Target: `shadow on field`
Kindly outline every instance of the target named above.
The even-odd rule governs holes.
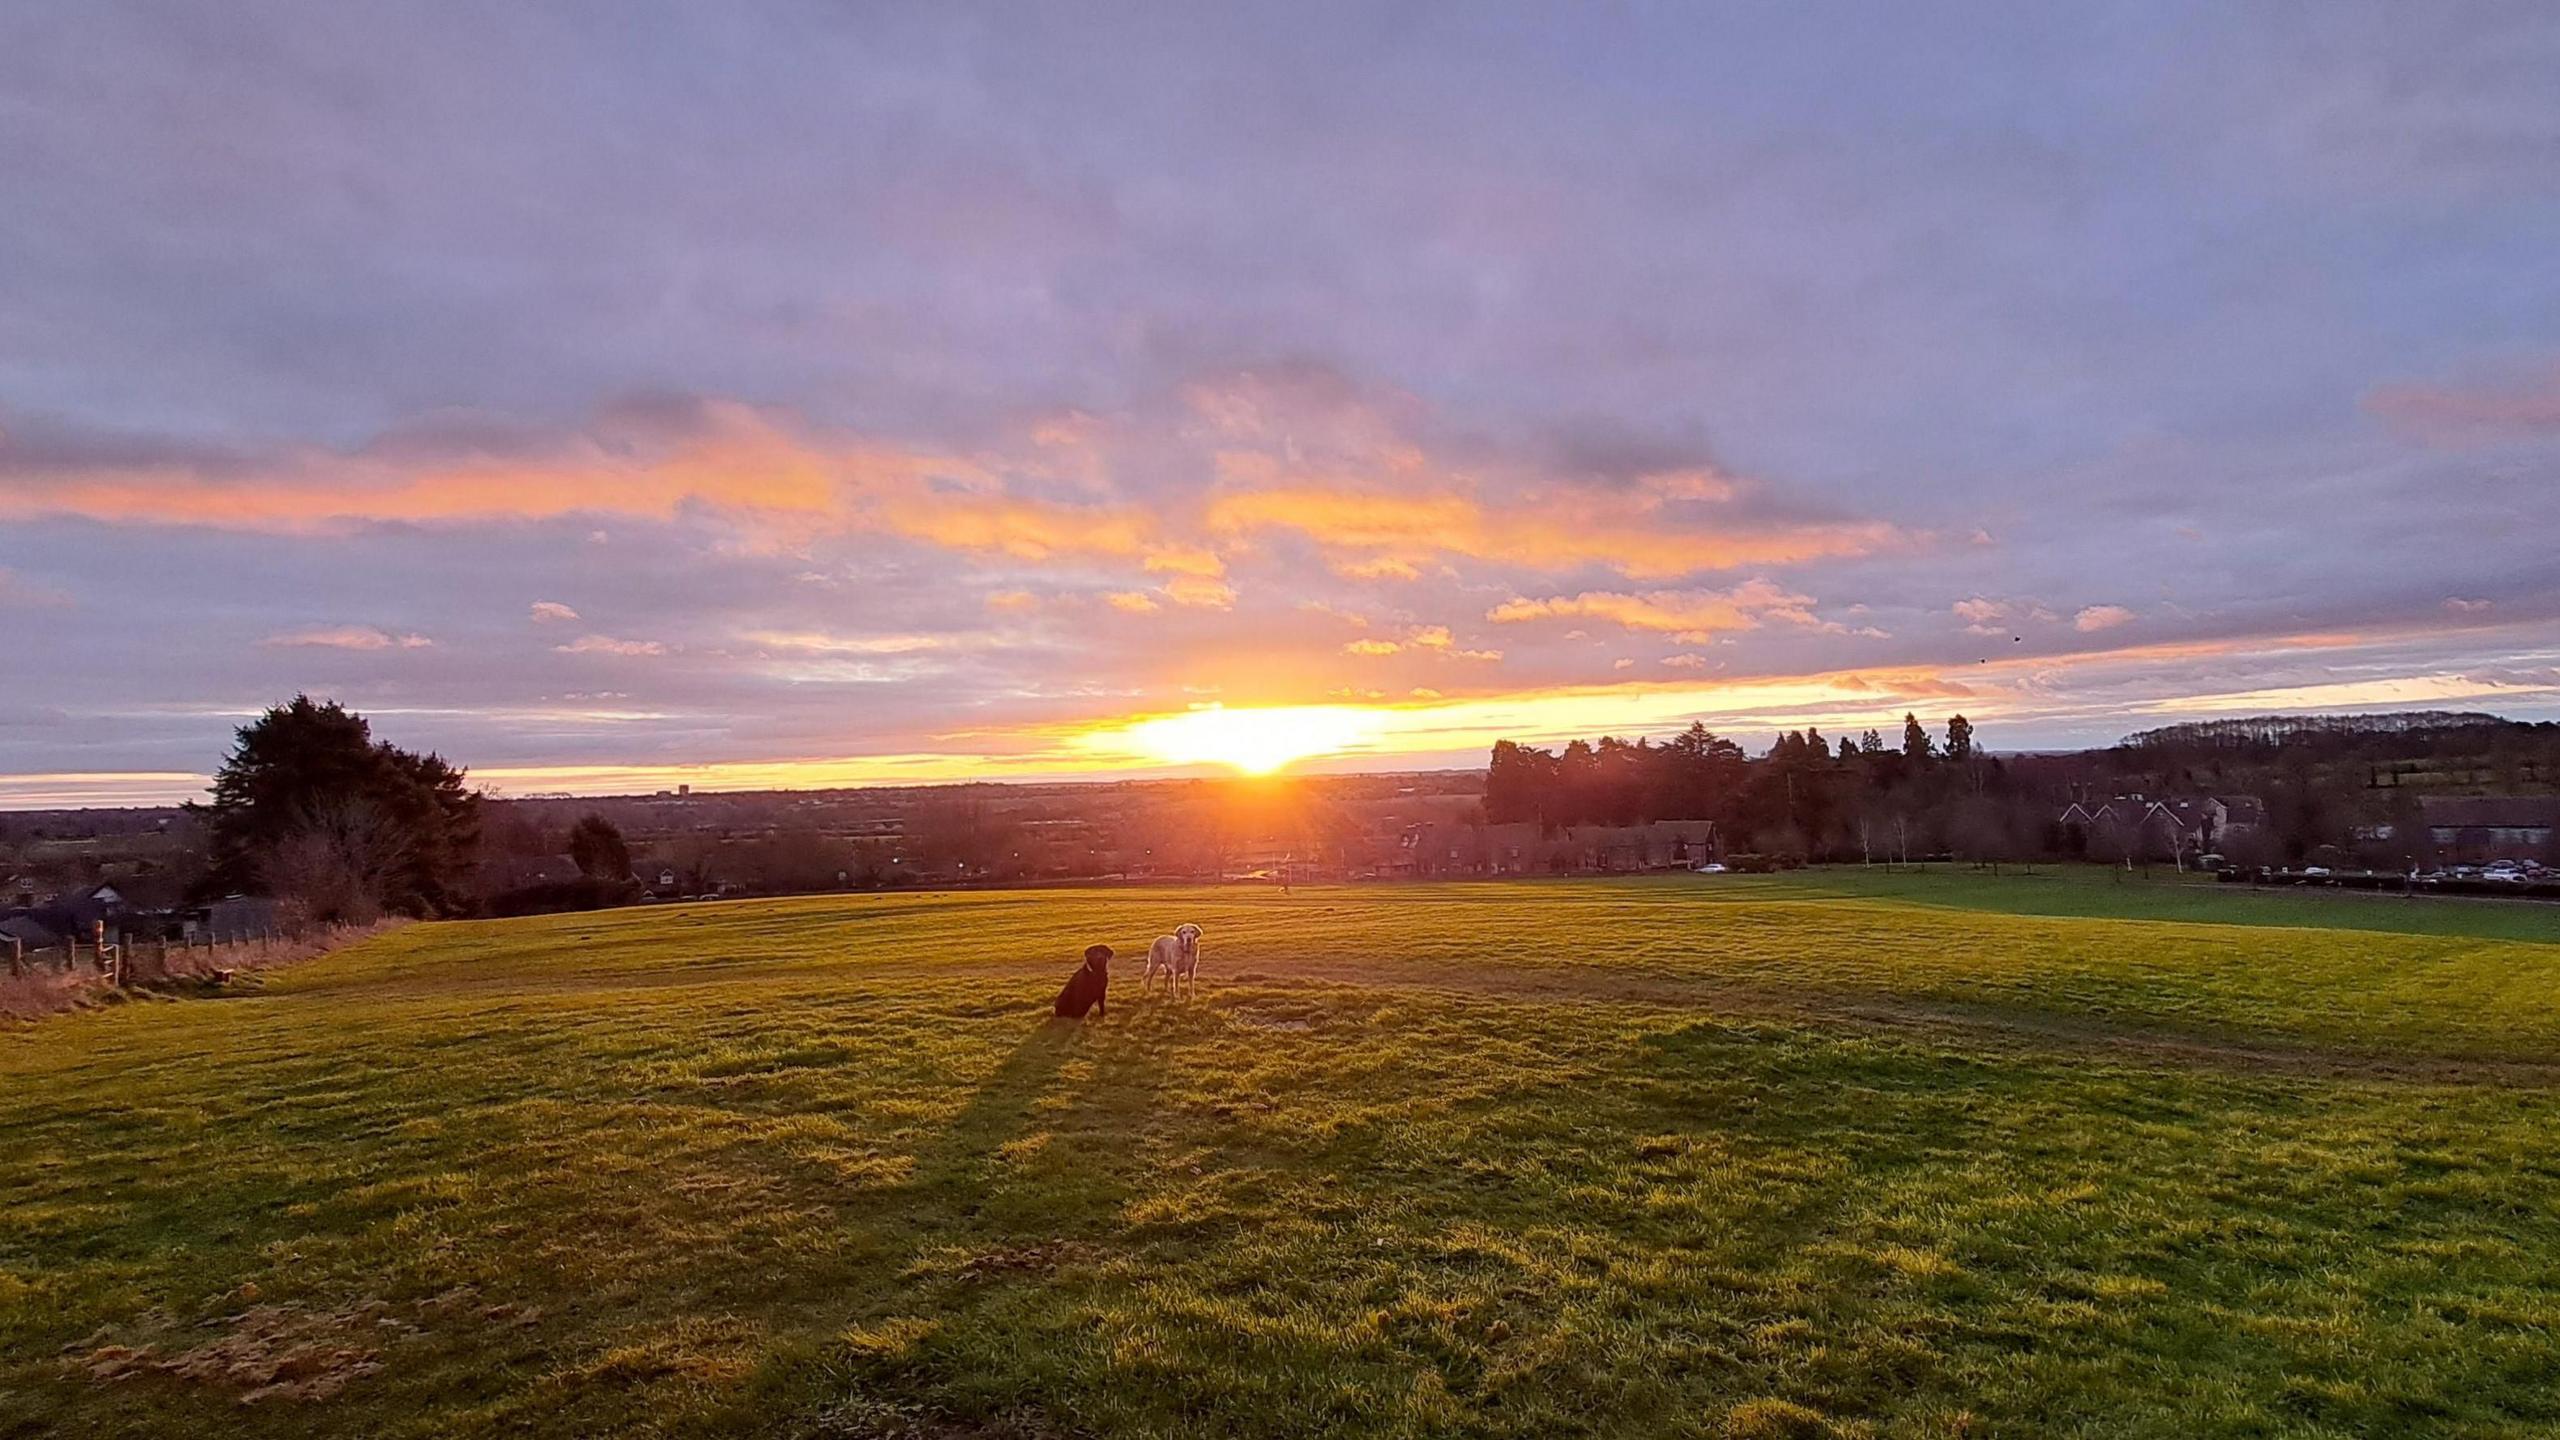
[[[1049,1020],[1026,1034],[929,1146],[917,1154],[915,1187],[931,1200],[948,1201],[954,1218],[965,1219],[975,1214],[991,1182],[990,1168],[999,1148],[1028,1134],[1034,1121],[1033,1106],[1051,1087],[1080,1037],[1076,1025]]]
[[[1141,1134],[1158,1088],[1156,1069],[1144,1060],[1145,1045],[1125,1026],[1092,1029],[1068,1021],[1045,1021],[1020,1038],[960,1109],[916,1154],[911,1193],[918,1204],[916,1219],[926,1230],[977,1231],[990,1236],[1067,1235],[1101,1236],[1113,1232],[1137,1170]]]

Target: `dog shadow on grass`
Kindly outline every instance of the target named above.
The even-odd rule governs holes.
[[[955,1114],[917,1151],[910,1188],[920,1226],[929,1232],[977,1229],[1096,1233],[1112,1225],[1135,1173],[1138,1139],[1127,1127],[1103,1122],[1105,1114],[1143,1114],[1156,1085],[1150,1067],[1133,1063],[1132,1048],[1107,1031],[1091,1031],[1074,1021],[1047,1020],[1025,1032]]]

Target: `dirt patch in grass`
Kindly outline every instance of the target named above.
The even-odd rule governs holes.
[[[931,1276],[967,1280],[975,1280],[1011,1274],[1044,1274],[1096,1256],[1095,1247],[1071,1240],[1056,1240],[1025,1245],[1001,1246],[972,1251],[945,1248],[915,1260],[906,1273],[910,1279]]]
[[[415,1327],[391,1318],[382,1302],[369,1302],[340,1311],[315,1311],[294,1305],[260,1305],[207,1323],[221,1330],[214,1338],[186,1348],[108,1344],[83,1349],[69,1361],[72,1368],[98,1383],[114,1383],[145,1376],[159,1376],[233,1393],[243,1405],[272,1400],[321,1401],[382,1368],[380,1340],[417,1333]]]
[[[920,1407],[894,1404],[862,1396],[826,1408],[803,1433],[810,1440],[1059,1440],[1068,1433],[1039,1416],[1023,1412],[1008,1413],[984,1420],[963,1420]]]

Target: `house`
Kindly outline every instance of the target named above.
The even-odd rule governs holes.
[[[2075,801],[2062,809],[2056,822],[2067,830],[2076,827],[2085,839],[2112,841],[2130,855],[2158,854],[2173,857],[2211,851],[2265,824],[2265,805],[2255,796],[2216,797],[2204,795],[2153,797],[2132,793],[2102,801]]]
[[[479,891],[485,895],[496,895],[541,885],[559,884],[581,879],[584,873],[572,857],[564,854],[538,857],[506,856],[483,861],[478,870]]]
[[[89,935],[102,921],[113,926],[129,909],[124,894],[113,884],[99,883],[65,890],[51,900],[35,907],[29,914],[47,929],[62,935]]]
[[[235,894],[208,903],[183,922],[188,939],[203,936],[218,943],[255,938],[275,930],[277,920],[276,903],[270,898]]]
[[[2420,812],[2436,848],[2450,860],[2548,859],[2554,855],[2554,833],[2560,830],[2560,796],[2426,796],[2419,799]]]
[[[30,916],[18,915],[0,919],[0,956],[59,947],[63,942],[63,937]]]

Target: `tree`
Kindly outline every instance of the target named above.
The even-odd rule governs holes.
[[[433,754],[419,755],[373,740],[366,719],[337,705],[299,696],[237,731],[237,744],[216,775],[210,802],[188,808],[205,821],[212,862],[198,893],[275,892],[280,877],[290,874],[298,885],[334,868],[352,874],[370,893],[355,905],[429,916],[452,909],[477,852],[480,795],[464,786],[464,773]]]
[[[1913,713],[1906,712],[1902,751],[1907,760],[1917,763],[1931,760],[1934,755],[1934,746],[1928,734]]]
[[[1946,726],[1945,756],[1949,761],[1962,762],[1970,760],[1974,753],[1973,728],[1967,718],[1959,713],[1948,720]]]
[[[413,857],[408,834],[372,801],[352,795],[317,800],[273,843],[257,855],[258,876],[267,892],[296,910],[301,920],[367,925],[378,919]]]
[[[1511,823],[1543,819],[1555,772],[1555,757],[1545,750],[1523,746],[1509,740],[1499,740],[1492,748],[1484,806],[1491,823]]]
[[[622,880],[631,875],[631,859],[624,837],[615,825],[601,814],[591,812],[573,825],[568,836],[569,852],[582,874],[599,879]]]
[[[1882,753],[1884,748],[1882,739],[1878,731],[1871,727],[1864,731],[1858,743],[1860,753],[1866,755],[1874,755]]]

